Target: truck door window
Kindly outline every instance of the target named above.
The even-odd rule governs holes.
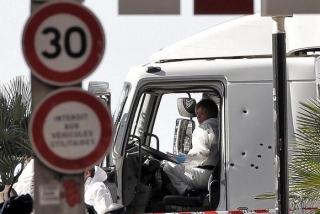
[[[147,133],[147,129],[150,123],[149,121],[151,117],[151,115],[154,109],[154,104],[155,96],[154,96],[150,94],[146,93],[141,95],[137,108],[135,112],[134,118],[131,129],[131,135],[138,137],[142,140],[144,139],[144,134]],[[149,145],[149,143],[142,143],[145,144]]]
[[[188,94],[184,93],[175,93],[171,94],[164,94],[161,99],[157,112],[156,118],[154,123],[153,132],[159,138],[160,144],[160,152],[168,152],[173,153],[173,146],[175,134],[176,125],[176,121],[178,118],[187,119],[191,119],[189,118],[180,116],[177,105],[177,99],[181,97],[188,97]],[[191,96],[198,101],[201,99],[202,93],[192,93]],[[151,146],[156,149],[156,139],[151,139]],[[198,124],[196,118],[193,118],[196,124]]]

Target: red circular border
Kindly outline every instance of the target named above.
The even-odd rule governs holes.
[[[108,111],[101,101],[89,93],[79,89],[74,88],[68,89],[60,89],[48,95],[37,107],[33,113],[31,118],[29,134],[33,148],[39,158],[47,165],[60,172],[69,173],[80,172],[96,164],[109,150],[113,135],[113,125],[111,117]],[[58,156],[50,149],[45,141],[44,131],[43,129],[46,118],[52,109],[65,102],[69,102],[72,101],[76,101],[88,106],[90,108],[97,114],[101,128],[101,135],[95,149],[85,157],[69,160]]]
[[[105,42],[103,30],[99,21],[92,12],[80,4],[68,2],[57,2],[53,3],[50,3],[40,8],[30,17],[25,27],[23,34],[23,52],[26,60],[35,75],[42,80],[50,84],[57,85],[75,84],[79,82],[84,78],[93,72],[93,71],[101,61],[104,51],[104,46]],[[92,36],[92,49],[86,61],[82,65],[75,69],[65,72],[58,72],[49,68],[41,62],[36,53],[35,48],[35,35],[38,28],[43,21],[49,17],[56,14],[61,14],[64,13],[75,16],[83,21],[89,29]]]

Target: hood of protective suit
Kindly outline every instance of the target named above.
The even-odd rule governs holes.
[[[86,181],[85,182],[85,191],[87,187],[96,182],[104,182],[107,178],[108,177],[106,172],[101,168],[99,166],[95,166],[95,173],[94,177],[88,177]]]
[[[108,177],[106,172],[101,168],[99,166],[95,166],[95,174],[92,180],[95,182],[101,182],[105,181]]]

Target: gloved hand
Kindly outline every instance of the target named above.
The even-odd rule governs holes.
[[[176,156],[176,160],[180,163],[184,163],[186,160],[186,155],[184,154],[179,154]]]

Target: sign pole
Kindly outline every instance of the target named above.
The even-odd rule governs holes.
[[[272,46],[273,51],[274,75],[273,81],[274,89],[273,87],[274,109],[274,127],[276,151],[276,178],[277,176],[276,192],[277,202],[276,207],[279,213],[285,214],[289,212],[288,171],[288,160],[287,115],[287,106],[286,63],[286,48],[284,20],[285,18],[294,14],[307,14],[320,13],[320,0],[303,0],[305,1],[297,0],[261,0],[261,15],[266,16],[273,17],[274,25],[274,31],[272,35],[273,47]]]
[[[80,5],[84,0],[75,0],[55,3],[57,2],[53,0],[31,0],[31,15],[25,28],[23,39],[23,46],[25,58],[31,69],[32,108],[36,109],[41,107],[41,101],[58,89],[63,87],[68,90],[67,86],[81,90],[82,86],[81,81],[95,69],[102,57],[104,49],[104,38],[103,31],[98,21],[90,11]],[[34,204],[33,202],[34,213],[43,214],[41,213],[52,214],[78,214],[85,213],[84,194],[84,170],[90,168],[87,166],[80,166],[74,171],[70,170],[60,171],[53,167],[44,162],[43,158],[47,155],[34,150]],[[56,159],[66,157],[66,154],[61,153],[60,149],[51,151]],[[81,132],[81,125],[86,124],[85,120],[83,123],[64,124],[67,125],[75,125],[76,132]],[[48,142],[42,142],[51,138],[46,136],[45,140],[41,140],[39,148],[48,148]],[[49,106],[48,112],[57,113],[62,107],[57,107],[53,106]],[[40,133],[42,136],[47,134],[42,127],[38,127],[34,133]],[[78,34],[80,39],[74,43],[71,37],[74,34]],[[38,134],[34,134],[32,142],[34,147],[35,141],[39,142]],[[86,153],[81,158],[85,161],[89,154]],[[54,126],[51,119],[48,130],[51,130],[51,126]],[[102,136],[95,134],[96,139],[102,139]],[[68,14],[73,18],[66,18],[64,14]],[[62,19],[67,25],[60,25]],[[64,41],[54,42],[62,37]],[[77,155],[71,162],[77,162]],[[36,125],[28,128],[32,130]],[[92,144],[97,145],[97,140]],[[94,165],[94,163],[90,163],[90,167]],[[37,123],[38,119],[31,124]],[[83,108],[87,109],[85,103]],[[91,147],[95,150],[95,145]],[[66,161],[71,160],[67,157]],[[57,40],[51,40],[52,37]],[[68,108],[68,112],[72,111]]]
[[[43,214],[41,213],[51,214],[55,214],[59,213],[64,214],[80,214],[85,213],[85,207],[83,202],[84,188],[84,179],[83,174],[69,175],[64,174],[56,172],[44,165],[35,154],[34,156],[34,175],[35,179],[34,188],[34,201],[33,203],[34,213]],[[47,84],[35,77],[31,72],[32,108],[34,108],[38,105],[39,101],[45,97],[48,94],[56,89],[57,87]],[[63,188],[63,182],[65,183],[69,181],[73,181],[73,183],[78,185],[78,195],[81,196],[80,200],[81,202],[76,204],[72,206],[69,205],[66,200],[60,200],[60,195],[61,191],[58,191]],[[44,3],[46,3],[46,1],[31,0],[31,14],[40,6]],[[81,88],[81,82],[75,86]],[[82,0],[74,0],[78,2],[82,2]],[[53,0],[47,0],[48,2]],[[75,192],[71,190],[70,192]]]
[[[287,214],[289,209],[288,184],[288,150],[287,127],[287,88],[286,81],[287,83],[286,70],[286,37],[284,25],[285,16],[279,17],[273,17],[274,25],[272,37],[272,41],[273,45],[272,47],[273,53],[273,97],[274,105],[274,128],[276,151],[276,159],[277,163],[276,174],[277,179],[276,180],[277,195],[276,206],[278,208],[278,212],[282,214]]]

